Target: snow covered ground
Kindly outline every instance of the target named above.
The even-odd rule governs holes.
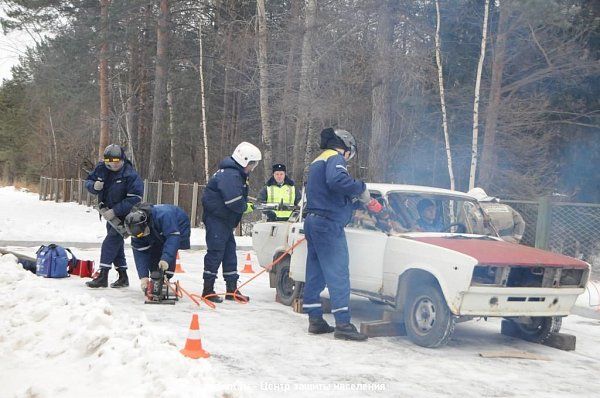
[[[97,211],[92,208],[73,203],[62,203],[58,204],[52,201],[39,201],[37,194],[21,191],[9,186],[0,188],[0,241],[73,242],[95,242],[99,245],[106,234],[105,220],[100,220]],[[192,228],[191,245],[205,245],[204,230],[199,228]],[[251,239],[247,237],[236,237],[238,245],[251,246]]]
[[[498,320],[468,322],[457,325],[454,337],[445,348],[427,349],[416,346],[403,337],[372,338],[366,344],[334,340],[332,335],[308,336],[306,318],[275,302],[265,274],[241,290],[252,298],[247,305],[227,302],[212,310],[185,299],[173,306],[144,305],[133,265],[131,250],[127,250],[131,286],[127,289],[88,289],[81,278],[43,279],[23,270],[11,254],[0,257],[0,359],[0,397],[233,397],[294,396],[351,397],[355,396],[424,397],[460,396],[465,397],[551,397],[600,396],[600,320],[571,315],[563,321],[563,332],[577,335],[577,351],[565,352],[499,335],[500,324]],[[0,247],[3,240],[13,240],[94,241],[102,238],[103,225],[82,206],[34,201],[31,195],[4,188],[0,190]],[[181,262],[186,273],[177,275],[183,286],[192,292],[201,293],[203,251],[191,250],[182,253]],[[178,353],[185,343],[191,318],[196,312],[199,316],[203,348],[211,354],[209,359],[192,360]],[[355,323],[380,318],[383,307],[353,296],[351,306]],[[541,356],[541,360],[481,358],[480,351],[520,350]],[[99,261],[99,249],[72,249],[79,258]],[[11,247],[16,251],[31,255],[38,247]],[[239,251],[239,267],[243,266],[245,253]],[[224,283],[219,279],[216,290],[224,291]],[[242,283],[254,274],[241,274]],[[17,199],[21,205],[7,204]],[[110,280],[117,279],[112,270]],[[56,224],[58,214],[62,221]]]

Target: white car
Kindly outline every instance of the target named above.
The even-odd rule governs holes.
[[[345,230],[349,248],[351,292],[393,307],[402,314],[408,337],[416,344],[427,347],[444,345],[451,336],[456,322],[477,317],[502,317],[508,319],[528,339],[541,342],[560,329],[561,317],[568,315],[578,296],[584,292],[590,271],[590,265],[574,258],[500,240],[475,198],[465,193],[423,186],[381,184],[367,184],[372,196],[385,205],[384,220],[372,218],[367,212],[358,212]],[[252,240],[260,265],[266,267],[304,237],[302,220],[295,222],[259,222],[253,227]],[[288,305],[301,296],[304,281],[307,249],[305,241],[292,250],[270,273],[271,287],[276,288],[279,302]],[[425,199],[435,203],[437,232],[424,232],[419,225],[418,203]]]

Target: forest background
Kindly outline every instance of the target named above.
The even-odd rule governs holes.
[[[270,174],[271,162],[285,162],[293,178],[302,182],[306,165],[317,155],[319,130],[330,125],[349,130],[358,140],[358,157],[350,163],[352,174],[369,181],[417,184],[465,190],[477,185],[502,198],[529,199],[556,194],[571,201],[600,203],[600,2],[592,0],[181,0],[3,0],[0,4],[6,15],[0,22],[5,32],[20,30],[29,34],[36,42],[13,69],[12,77],[0,85],[0,172],[4,183],[37,181],[40,175],[64,178],[84,177],[108,142],[122,144],[144,179],[203,183],[240,141],[249,141],[262,148],[264,161],[251,180],[255,192]]]

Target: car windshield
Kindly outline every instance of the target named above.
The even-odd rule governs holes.
[[[378,229],[387,232],[406,233],[411,232],[448,232],[498,236],[486,219],[483,212],[477,201],[457,196],[425,193],[389,192],[383,199],[379,193],[371,192],[373,197],[379,200],[384,207],[384,211],[376,217],[365,212],[357,211],[352,223],[353,226],[369,229]],[[367,219],[372,217],[372,223]]]

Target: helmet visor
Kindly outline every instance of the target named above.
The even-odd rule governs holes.
[[[141,216],[135,220],[126,220],[125,227],[128,233],[132,236],[139,238],[149,235],[150,231],[149,230],[146,213],[141,212],[137,212]]]
[[[104,163],[107,169],[108,169],[112,171],[116,171],[120,170],[123,166],[124,163],[122,159],[116,158],[104,158]]]

